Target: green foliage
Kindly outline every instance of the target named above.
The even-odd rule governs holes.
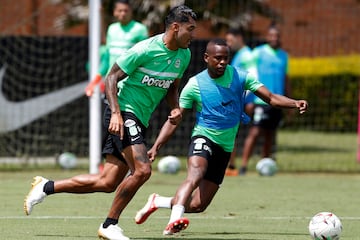
[[[248,16],[255,14],[268,19],[271,21],[282,22],[284,17],[269,5],[261,1],[255,0],[238,1],[228,0],[216,1],[218,0],[200,0],[192,1],[178,1],[178,4],[184,4],[192,8],[197,14],[199,20],[209,21],[211,31],[217,33],[221,30],[231,27],[236,28],[243,27],[248,29],[252,19]],[[166,0],[133,0],[129,2],[133,8],[133,15],[135,20],[143,22],[148,28],[151,34],[163,32],[164,28],[164,20],[170,8],[174,6],[174,1]],[[60,0],[55,4],[64,4],[66,9],[65,18],[65,27],[72,27],[80,23],[88,22],[88,18],[84,18],[85,14],[78,10],[87,9],[89,1],[85,0],[80,0],[76,1],[70,0]],[[101,0],[102,8],[104,26],[106,26],[115,21],[113,17],[113,8],[115,0]]]
[[[298,99],[306,99],[309,103],[309,111],[300,117],[292,118],[290,122],[287,123],[286,127],[291,129],[299,127],[313,130],[328,131],[345,132],[356,131],[357,127],[358,95],[359,83],[358,77],[351,75],[327,75],[329,76],[297,77],[291,78],[292,97]]]
[[[282,129],[278,132],[277,139],[276,158],[280,173],[301,172],[344,173],[360,173],[360,164],[356,161],[357,151],[357,133],[345,133],[305,131],[290,131]],[[55,165],[55,161],[51,163],[39,160],[34,164],[27,163],[17,164],[4,163],[0,164],[0,171],[5,172],[15,172],[23,171],[36,173],[39,172],[47,172],[56,169],[60,169],[60,167]],[[255,172],[255,166],[257,161],[261,158],[256,151],[249,162],[249,172]],[[78,165],[76,170],[85,172],[89,170],[88,163],[88,159],[79,159]],[[186,160],[182,156],[182,170],[186,171]],[[239,153],[236,163],[239,165],[241,156]],[[154,164],[162,157],[159,155]],[[238,148],[242,148],[241,144]],[[72,171],[68,171],[70,175]]]

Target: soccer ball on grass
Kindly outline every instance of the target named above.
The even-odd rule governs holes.
[[[77,165],[77,160],[76,156],[72,153],[68,152],[63,152],[65,153],[60,154],[57,160],[60,166],[64,169],[72,169],[76,167]]]
[[[181,164],[180,160],[177,157],[168,155],[170,156],[166,156],[160,159],[157,165],[158,171],[162,173],[171,174],[176,174],[180,170]]]
[[[273,159],[269,158],[262,158],[256,165],[256,169],[258,173],[262,176],[273,176],[277,171],[277,165],[275,161]]]
[[[317,214],[311,219],[311,220],[308,227],[310,235],[311,235],[312,239],[317,240],[339,240],[342,230],[342,225],[340,219],[334,214],[330,212],[321,212]]]

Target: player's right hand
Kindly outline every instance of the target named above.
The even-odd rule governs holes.
[[[121,140],[123,139],[124,131],[124,123],[122,117],[120,113],[112,113],[109,125],[108,130],[111,134],[118,135],[119,135]]]

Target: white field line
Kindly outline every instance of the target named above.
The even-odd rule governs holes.
[[[192,216],[189,218],[196,219],[231,219],[253,219],[274,220],[287,220],[294,219],[301,220],[306,219],[310,220],[312,218],[310,217],[285,216],[264,217],[246,216],[240,217],[242,216],[225,216],[221,217],[221,216],[217,217],[213,216],[212,217],[202,216]],[[104,216],[0,216],[1,221],[2,220],[11,219],[104,219]],[[348,220],[359,221],[360,217],[347,217],[342,216],[340,220]],[[160,217],[152,216],[152,219],[166,219],[169,217]],[[123,219],[133,219],[132,217],[128,217],[124,216],[126,217],[120,217]]]

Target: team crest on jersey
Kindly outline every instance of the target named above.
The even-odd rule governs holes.
[[[180,59],[176,59],[174,66],[177,68],[181,67],[180,66],[181,60]]]

